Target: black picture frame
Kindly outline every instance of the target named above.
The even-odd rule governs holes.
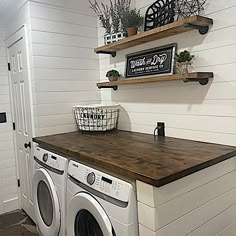
[[[174,44],[170,44],[159,47],[154,48],[126,55],[126,70],[125,72],[126,78],[139,77],[143,76],[158,75],[170,75],[174,73],[175,63],[175,54],[177,49],[177,45],[175,42]]]

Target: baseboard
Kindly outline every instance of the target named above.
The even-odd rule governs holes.
[[[19,209],[19,199],[17,198],[11,198],[13,199],[9,199],[5,201],[3,201],[3,208],[2,206],[3,212],[1,213],[4,213],[9,212],[14,210]]]

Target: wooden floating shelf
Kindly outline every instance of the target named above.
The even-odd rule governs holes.
[[[107,82],[101,82],[97,83],[97,87],[101,89],[102,88],[112,88],[117,91],[118,86],[121,85],[135,84],[148,83],[156,82],[171,81],[183,80],[185,82],[198,82],[202,85],[206,85],[208,83],[209,79],[209,78],[213,78],[213,73],[211,72],[192,72],[194,73],[182,74],[165,75],[157,76],[145,77],[117,80],[119,81]]]
[[[110,54],[113,56],[116,56],[116,52],[120,50],[128,48],[145,43],[159,39],[160,39],[192,30],[197,29],[199,30],[200,34],[204,34],[208,32],[209,28],[209,24],[210,25],[214,24],[212,19],[200,16],[193,16],[186,18],[166,25],[147,31],[141,33],[130,37],[125,38],[113,43],[96,48],[93,50],[97,53]]]

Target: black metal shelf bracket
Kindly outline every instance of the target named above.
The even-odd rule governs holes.
[[[208,78],[185,78],[183,81],[187,83],[188,82],[199,82],[200,85],[204,85],[208,84],[209,80]]]
[[[206,34],[209,30],[209,26],[202,26],[189,23],[185,23],[184,26],[187,27],[195,29],[198,29],[199,33],[202,35]]]
[[[98,51],[95,53],[100,54],[107,54],[113,56],[111,57],[116,57],[116,52],[102,51]]]
[[[118,86],[98,86],[99,89],[106,88],[114,88],[112,89],[116,91],[118,88]]]

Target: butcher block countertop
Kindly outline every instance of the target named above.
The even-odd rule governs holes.
[[[34,138],[33,141],[39,144],[40,147],[44,148],[66,157],[86,163],[95,167],[100,167],[108,171],[150,184],[157,187],[162,186],[203,169],[235,156],[236,156],[236,147],[207,143],[168,137],[157,137],[154,139],[153,135],[130,132],[122,131],[113,131],[111,132],[83,133],[76,132],[60,134]]]

